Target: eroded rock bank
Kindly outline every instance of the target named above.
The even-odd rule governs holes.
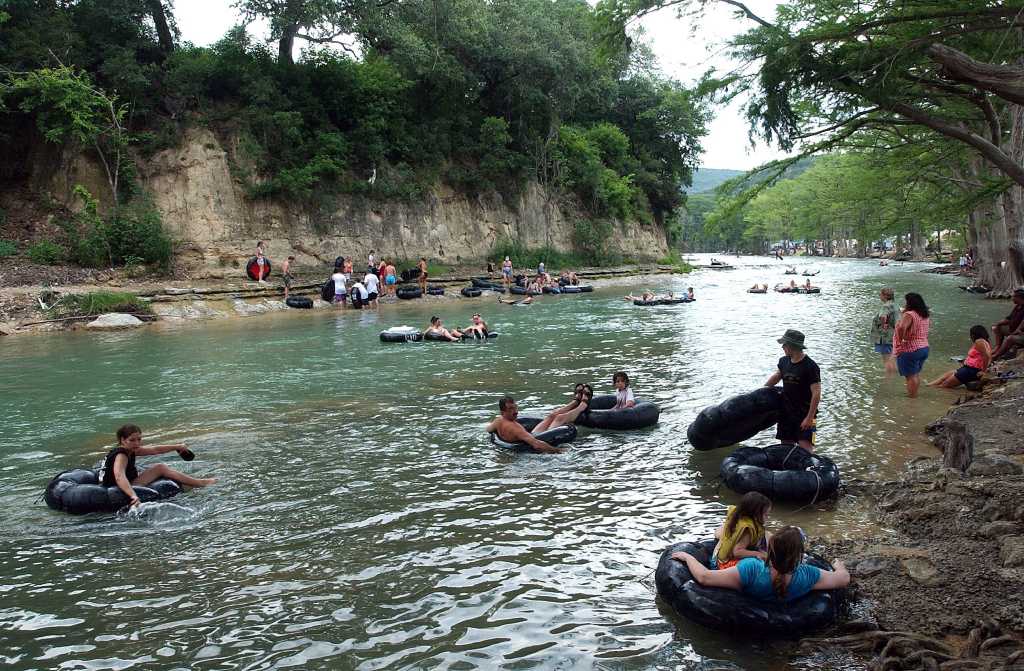
[[[914,460],[898,481],[854,484],[849,493],[873,499],[880,519],[891,531],[877,537],[828,543],[829,554],[845,558],[854,578],[853,595],[859,604],[857,620],[833,637],[803,641],[804,648],[848,647],[870,658],[870,669],[1024,669],[1024,432],[1024,357],[997,365],[993,382],[978,395],[962,391],[950,412],[927,428],[942,456]]]

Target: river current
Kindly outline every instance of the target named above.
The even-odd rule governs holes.
[[[73,333],[5,339],[0,346],[0,665],[13,669],[265,669],[504,668],[513,669],[798,668],[815,666],[761,642],[725,637],[681,619],[655,600],[652,571],[668,543],[708,537],[736,496],[718,484],[718,463],[729,451],[694,452],[685,441],[685,429],[702,407],[764,384],[782,353],[776,340],[787,327],[801,329],[824,377],[818,450],[836,460],[845,478],[890,478],[913,456],[935,454],[923,435],[923,425],[943,414],[955,394],[926,388],[918,400],[906,399],[901,377],[886,377],[866,338],[881,286],[920,292],[933,310],[928,380],[954,365],[948,357],[967,353],[971,324],[991,324],[1010,308],[956,290],[957,278],[921,273],[922,264],[882,267],[872,261],[797,259],[797,267],[820,269],[821,296],[745,293],[750,284],[783,282],[783,263],[763,258],[728,259],[737,269],[628,280],[579,296],[545,297],[526,309],[482,299],[432,303],[411,301],[370,312],[300,311],[207,324],[166,325],[112,334]],[[48,479],[63,469],[96,465],[112,444],[117,426],[138,423],[148,444],[185,441],[198,456],[191,464],[170,456],[150,457],[195,475],[219,477],[217,485],[145,506],[141,515],[73,517],[51,511],[38,499]],[[651,430],[615,433],[584,430],[564,455],[511,455],[489,446],[482,431],[502,394],[513,394],[526,416],[566,403],[574,382],[588,381],[607,394],[616,370],[628,371],[636,395],[661,404],[661,422]],[[376,334],[391,325],[424,326],[432,313],[457,326],[478,310],[501,336],[491,343],[383,345]],[[768,526],[799,523],[813,536],[846,537],[872,530],[876,522],[852,496],[831,507],[776,507]],[[637,308],[620,297],[647,288],[680,292],[690,285],[697,293],[692,305]],[[747,444],[773,444],[769,431]]]

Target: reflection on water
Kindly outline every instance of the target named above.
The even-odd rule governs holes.
[[[824,377],[819,449],[837,460],[846,478],[891,477],[910,456],[930,453],[921,427],[943,412],[952,395],[932,390],[910,403],[898,378],[886,378],[866,341],[879,287],[920,291],[934,309],[932,351],[924,376],[935,376],[967,349],[970,324],[989,324],[1007,308],[954,290],[955,279],[860,261],[818,261],[821,296],[750,295],[745,287],[782,280],[782,262],[740,258],[737,270],[638,281],[577,296],[545,297],[529,308],[515,309],[481,300],[391,306],[380,312],[267,315],[234,322],[165,327],[109,336],[74,334],[8,340],[0,352],[0,389],[7,400],[0,439],[0,593],[0,659],[10,668],[476,668],[693,668],[711,660],[713,668],[787,668],[786,651],[715,634],[659,609],[649,576],[665,544],[709,535],[735,496],[719,486],[716,471],[725,452],[694,453],[685,442],[685,427],[703,406],[764,383],[782,352],[775,340],[786,328],[801,328]],[[149,442],[186,440],[199,458],[174,467],[219,478],[218,484],[118,517],[69,518],[34,503],[48,478],[61,469],[99,462],[118,424],[140,423]],[[493,450],[481,435],[501,393],[511,393],[528,415],[565,402],[576,380],[610,391],[612,372],[628,370],[638,394],[662,405],[661,423],[651,430],[615,434],[586,431],[562,456],[512,455]],[[456,326],[480,309],[501,338],[491,343],[382,345],[376,332],[395,324],[425,324],[432,312]],[[833,510],[776,508],[773,523],[796,522],[815,533],[842,537],[872,528],[862,504],[845,498]],[[638,309],[619,297],[649,286],[677,291],[694,285],[699,301],[689,305]],[[750,443],[771,443],[768,433]]]

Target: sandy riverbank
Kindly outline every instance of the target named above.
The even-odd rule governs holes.
[[[876,537],[825,543],[827,555],[844,558],[854,578],[852,589],[855,617],[827,638],[804,640],[804,650],[845,646],[863,655],[872,669],[1024,669],[1024,431],[1024,379],[1012,379],[991,384],[978,394],[963,391],[952,397],[956,403],[946,416],[929,425],[927,432],[940,450],[947,450],[961,424],[973,439],[973,458],[965,472],[943,467],[943,454],[911,461],[898,481],[853,483],[847,493],[870,498],[887,532]],[[1024,378],[1024,354],[1013,361],[999,363],[993,372]]]

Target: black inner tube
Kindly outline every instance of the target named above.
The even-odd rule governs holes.
[[[534,437],[550,445],[555,446],[571,442],[577,437],[577,430],[575,426],[568,424],[534,435]],[[509,443],[498,437],[496,433],[491,433],[489,437],[491,444],[515,452],[535,452],[533,447],[524,442]],[[515,420],[527,430],[531,432],[542,420],[538,418],[526,417],[519,417]]]
[[[108,513],[116,512],[128,505],[129,499],[117,486],[105,487],[100,484],[99,472],[88,469],[75,469],[60,473],[49,482],[44,493],[44,500],[51,509],[73,514]],[[182,491],[180,486],[171,480],[158,479],[146,487],[133,486],[134,494],[144,503],[173,497]]]
[[[730,398],[718,405],[705,408],[690,425],[687,430],[688,440],[693,447],[699,450],[709,450],[739,443],[774,425],[778,422],[782,409],[781,387],[761,387],[755,391]]]
[[[601,430],[631,430],[645,428],[656,425],[660,415],[660,408],[652,402],[641,399],[635,399],[636,405],[630,408],[613,410],[616,400],[616,395],[595,395],[588,406],[588,410],[580,415],[576,421],[576,425]]]
[[[835,621],[844,603],[845,590],[814,591],[791,602],[763,601],[752,598],[736,590],[702,586],[694,580],[685,563],[670,558],[673,552],[684,551],[690,553],[706,567],[710,567],[710,556],[715,544],[714,539],[697,543],[690,542],[673,544],[662,552],[655,574],[655,582],[659,596],[668,602],[680,614],[712,629],[749,635],[753,633],[776,637],[798,637],[804,633],[827,627]],[[825,569],[832,569],[827,563],[807,555],[804,562]]]
[[[835,497],[841,480],[838,468],[828,457],[810,453],[795,445],[780,444],[764,448],[752,447],[741,447],[724,459],[720,467],[720,474],[727,487],[739,493],[758,491],[774,501],[788,501],[796,503],[809,504]]]

